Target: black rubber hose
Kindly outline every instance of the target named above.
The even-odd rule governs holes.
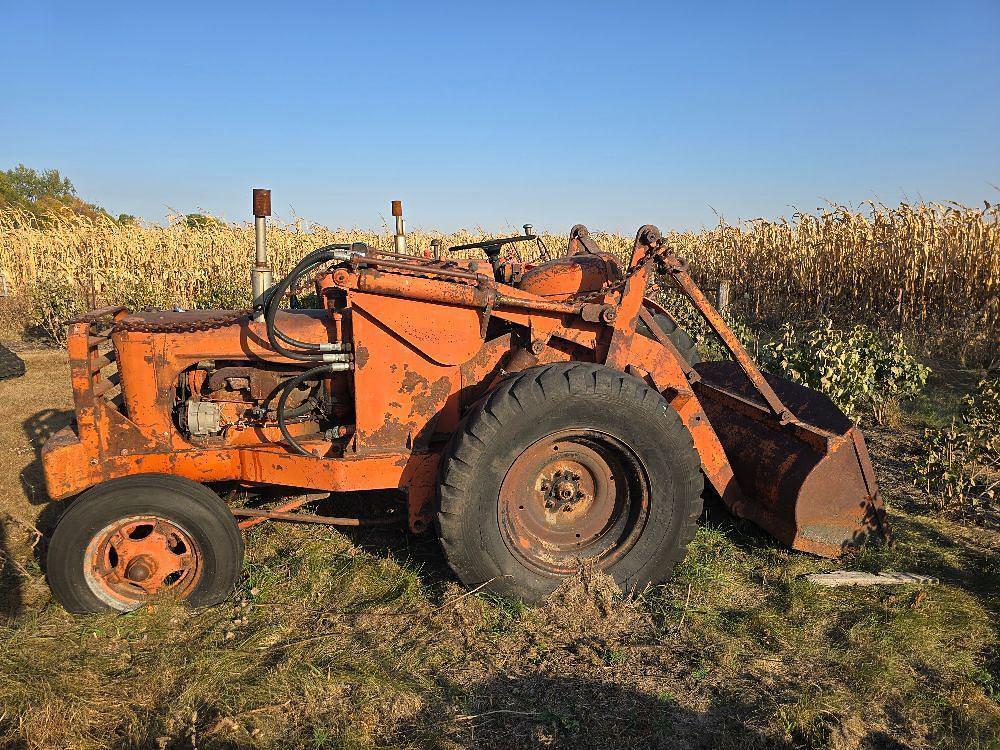
[[[313,251],[300,261],[291,272],[266,292],[264,302],[264,311],[265,329],[269,343],[275,351],[289,358],[301,361],[322,361],[322,349],[320,343],[299,341],[279,330],[274,322],[280,302],[286,292],[298,278],[315,266],[335,258],[332,251],[349,249],[351,245],[335,244],[322,247]],[[295,349],[289,349],[278,341],[279,339]]]
[[[286,410],[284,414],[285,418],[297,418],[303,416],[311,411],[319,405],[319,400],[314,396],[310,396],[298,406]]]
[[[312,268],[332,258],[325,253],[315,258],[309,263],[301,262],[280,282],[268,290],[268,294],[265,300],[265,319],[270,321],[269,329],[273,329],[275,336],[290,345],[302,349],[315,351],[319,350],[319,344],[312,342],[306,342],[293,338],[277,328],[274,322],[281,300],[286,292],[299,278]],[[310,254],[304,261],[312,259],[314,254]]]
[[[292,390],[307,380],[318,376],[331,374],[330,364],[328,363],[305,371],[282,384],[282,390],[276,406],[276,412],[279,429],[291,449],[302,456],[317,457],[316,455],[304,449],[290,434],[285,423],[287,400]]]
[[[285,293],[298,278],[311,268],[331,258],[331,250],[336,248],[324,247],[312,252],[300,261],[290,273],[267,291],[264,302],[264,315],[268,340],[277,351],[295,359],[310,361],[317,359],[317,357],[289,350],[276,340],[280,339],[291,346],[313,352],[320,351],[320,345],[313,342],[303,342],[289,336],[276,327],[275,319],[280,302]]]

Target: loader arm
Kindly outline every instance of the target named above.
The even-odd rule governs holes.
[[[891,541],[891,532],[863,435],[825,395],[762,372],[735,333],[690,276],[685,264],[652,226],[639,230],[630,266],[644,282],[646,274],[637,270],[652,265],[668,276],[702,316],[733,357],[733,362],[704,363],[686,372],[720,438],[741,491],[737,493],[720,493],[733,514],[752,520],[793,548],[834,557],[846,546],[856,546],[871,538]],[[652,316],[639,312],[645,324],[657,332]],[[660,330],[657,340],[667,338]]]

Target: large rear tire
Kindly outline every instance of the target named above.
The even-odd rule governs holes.
[[[218,495],[200,483],[172,475],[140,474],[107,481],[83,493],[67,510],[53,532],[47,557],[47,575],[54,597],[70,612],[129,611],[138,608],[151,596],[165,594],[174,596],[195,607],[221,603],[234,589],[241,571],[244,549],[242,537],[232,513]]]
[[[701,362],[701,358],[698,352],[696,343],[686,331],[682,328],[670,317],[659,312],[653,312],[653,317],[656,323],[673,343],[688,364],[693,365]],[[639,334],[652,339],[656,339],[646,324],[638,319],[636,329]]]
[[[452,439],[442,461],[437,522],[445,554],[454,571],[468,587],[481,586],[494,593],[537,602],[588,558],[626,589],[638,588],[664,580],[684,554],[701,512],[703,480],[691,436],[661,395],[636,378],[596,364],[563,363],[529,369],[501,383],[468,417]]]

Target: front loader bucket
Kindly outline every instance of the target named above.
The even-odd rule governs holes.
[[[778,419],[735,361],[704,362],[694,366],[700,378],[695,384],[696,392],[729,460],[743,497],[726,498],[734,515],[751,520],[787,545],[796,549],[832,557],[871,538],[888,540],[889,530],[862,434],[826,395],[770,374],[765,379],[788,411]]]

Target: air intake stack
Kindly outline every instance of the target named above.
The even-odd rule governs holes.
[[[272,270],[269,264],[266,240],[266,220],[271,214],[270,189],[253,189],[253,212],[255,220],[255,264],[251,272],[251,278],[253,301],[253,307],[255,311],[254,320],[258,322],[263,321],[263,294],[273,283]]]
[[[394,252],[401,254],[406,254],[406,246],[405,227],[402,210],[402,205],[400,200],[393,200],[391,203],[391,211],[395,219]]]

